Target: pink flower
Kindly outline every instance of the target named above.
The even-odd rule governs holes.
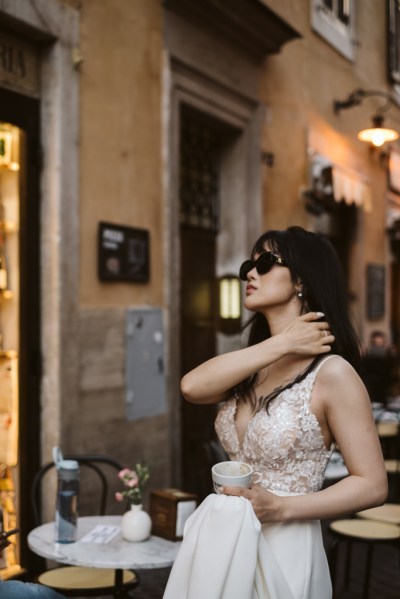
[[[128,476],[131,476],[133,472],[129,469],[127,468],[125,468],[119,472],[118,477],[121,479],[123,479]]]
[[[130,479],[125,481],[126,486],[133,488],[138,486],[139,480],[137,476],[135,476]]]
[[[124,468],[118,473],[118,477],[122,482],[126,489],[121,492],[117,492],[113,495],[117,501],[122,501],[127,498],[130,504],[141,504],[143,489],[149,478],[149,470],[147,466],[142,466],[140,463],[136,465],[136,470],[132,470],[128,468]]]

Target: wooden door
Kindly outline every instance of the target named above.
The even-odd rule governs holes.
[[[216,242],[219,225],[220,162],[222,146],[226,139],[224,129],[220,123],[204,114],[184,105],[181,109],[180,130],[180,210],[181,232],[180,236],[181,262],[180,324],[181,334],[181,375],[216,355],[217,298],[216,293]],[[217,406],[209,405],[198,406],[187,402],[182,398],[181,407],[183,485],[185,489],[203,496],[210,492],[210,464],[206,457],[207,445],[214,435],[213,426]]]
[[[182,276],[181,299],[181,355],[182,375],[216,354],[216,319],[217,311],[215,287],[215,234],[211,231],[182,226],[181,231],[181,270]],[[204,447],[213,436],[213,426],[216,410],[215,405],[194,405],[182,399],[181,413],[182,429],[183,471],[184,489],[203,495],[206,493],[209,466],[204,454]]]

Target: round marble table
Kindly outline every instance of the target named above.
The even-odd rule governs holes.
[[[151,536],[148,540],[141,542],[129,542],[124,540],[120,532],[107,543],[89,543],[83,542],[79,540],[97,525],[103,525],[120,526],[121,516],[94,516],[78,518],[78,539],[75,543],[64,544],[56,543],[54,522],[44,524],[31,531],[28,536],[28,545],[33,552],[43,557],[63,564],[87,567],[122,569],[151,569],[169,567],[174,563],[181,542],[172,542],[156,536]]]

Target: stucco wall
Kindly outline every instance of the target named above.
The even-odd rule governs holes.
[[[382,103],[382,99],[376,98],[367,99],[363,104],[335,115],[333,109],[333,99],[345,99],[356,87],[391,91],[386,72],[386,12],[380,3],[369,2],[366,11],[360,6],[357,14],[355,62],[351,62],[339,54],[334,48],[311,29],[310,0],[304,0],[294,3],[289,0],[264,0],[266,4],[302,34],[302,38],[285,46],[280,54],[266,59],[259,93],[267,108],[267,117],[264,129],[264,149],[275,154],[275,166],[265,169],[263,192],[265,227],[284,227],[294,224],[306,225],[310,223],[304,209],[301,191],[307,183],[307,149],[322,150],[310,146],[310,140],[323,140],[322,146],[329,150],[329,157],[335,162],[359,172],[368,179],[373,191],[373,211],[369,214],[360,213],[360,224],[351,259],[351,287],[357,295],[353,307],[362,334],[366,338],[371,328],[389,329],[389,304],[384,319],[370,323],[365,318],[365,266],[369,261],[389,265],[385,228],[386,208],[386,169],[378,150],[372,152],[366,143],[356,140],[357,131],[371,125],[370,117]],[[400,129],[400,111],[394,107],[388,114],[386,120],[387,125]],[[388,300],[390,291],[388,281],[386,292]]]
[[[160,270],[163,227],[161,204],[161,131],[160,127],[161,5],[158,0],[101,0],[84,0],[81,11],[81,51],[83,59],[81,70],[81,192],[80,303],[86,306],[121,306],[131,304],[145,304],[162,305],[162,279]],[[98,281],[96,266],[97,252],[96,243],[97,225],[100,220],[150,229],[151,276],[149,284],[105,284]]]
[[[151,487],[165,486],[169,480],[168,428],[166,415],[132,422],[126,419],[125,355],[126,351],[125,311],[128,306],[163,306],[162,244],[163,240],[161,177],[161,136],[160,113],[161,91],[161,3],[157,0],[86,0],[80,3],[80,52],[82,59],[80,68],[80,244],[79,306],[77,350],[79,356],[78,395],[75,407],[64,427],[64,446],[69,450],[110,454],[132,468],[138,460],[144,460],[151,466]],[[99,220],[148,229],[150,233],[150,281],[144,284],[102,283],[97,279],[97,229]]]

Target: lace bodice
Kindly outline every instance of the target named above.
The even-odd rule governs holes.
[[[216,431],[221,442],[230,459],[245,462],[253,466],[254,471],[253,482],[259,484],[278,495],[304,494],[317,491],[322,487],[326,467],[334,447],[326,449],[319,422],[310,409],[311,394],[317,373],[326,358],[300,382],[285,390],[270,403],[268,412],[264,409],[256,413],[249,423],[242,444],[239,443],[235,422],[237,403],[235,398],[226,401],[218,413],[215,424]]]

